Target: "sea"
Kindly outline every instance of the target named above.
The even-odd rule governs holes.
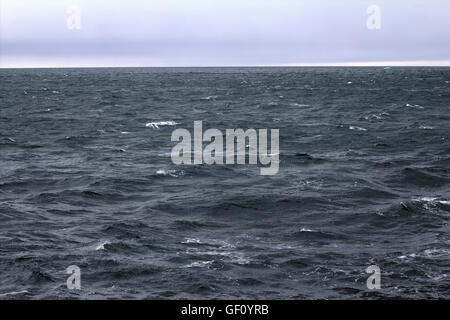
[[[450,299],[450,68],[428,67],[263,67],[237,68],[93,68],[61,69],[0,69],[0,299]],[[260,175],[260,165],[238,164],[174,164],[171,157],[173,131],[181,127],[192,132],[194,121],[201,121],[204,129],[279,129],[279,172],[274,175]],[[67,285],[73,278],[69,266],[78,266],[79,289]],[[370,286],[378,275],[379,287]]]

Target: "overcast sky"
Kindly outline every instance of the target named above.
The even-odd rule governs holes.
[[[113,66],[207,66],[344,64],[437,65],[450,65],[450,0],[202,0],[0,0],[1,6],[0,35],[0,67]],[[380,10],[380,16],[373,10],[366,11],[370,5],[376,5]]]

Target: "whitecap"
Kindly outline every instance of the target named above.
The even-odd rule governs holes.
[[[201,100],[211,100],[216,99],[219,97],[216,95],[212,95],[210,96],[202,97]]]
[[[181,171],[173,170],[158,169],[156,172],[156,175],[162,176],[166,176],[177,177],[184,175],[184,171],[180,170]]]
[[[317,232],[311,229],[305,228],[303,228],[299,231],[302,232]]]
[[[417,104],[413,105],[412,105],[408,103],[404,106],[417,109],[424,109],[424,107],[420,105]]]
[[[431,126],[430,126],[420,126],[419,129],[426,130],[431,130],[435,128]]]
[[[422,197],[420,198],[413,198],[412,200],[416,202],[426,202],[427,204],[436,205],[437,203],[445,205],[450,205],[450,201],[448,200],[438,200],[438,198],[434,197]]]
[[[150,127],[154,129],[159,129],[160,126],[174,126],[180,124],[174,121],[160,121],[158,122],[152,122],[146,123],[146,127]]]
[[[105,250],[105,245],[111,244],[112,243],[107,240],[103,242],[95,248],[96,251],[101,250]]]
[[[438,199],[434,197],[422,197],[420,198],[414,198],[413,201],[424,202],[433,202]]]
[[[349,129],[352,130],[363,131],[367,131],[367,129],[361,127],[353,126],[349,126]]]
[[[192,238],[186,238],[185,241],[181,242],[184,244],[189,244],[193,243],[197,244],[201,244],[201,240],[200,239]]]
[[[444,256],[450,255],[450,250],[444,249],[438,249],[432,248],[434,249],[426,249],[424,250],[420,253],[413,253],[406,255],[398,256],[397,258],[404,260],[404,259],[413,258],[440,258]]]
[[[202,240],[195,238],[187,238],[181,243],[186,244],[198,244],[210,246],[219,248],[224,249],[234,248],[236,247],[232,244],[226,241],[222,240],[210,239],[206,239]]]
[[[185,266],[186,268],[203,267],[205,267],[213,263],[213,261],[197,261],[199,262],[194,262],[189,264]]]
[[[307,104],[294,103],[290,104],[293,106],[300,107],[308,107],[311,105]]]

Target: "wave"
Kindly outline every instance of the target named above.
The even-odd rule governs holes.
[[[211,261],[199,261],[193,262],[185,266],[187,268],[198,268],[207,267],[213,264],[214,260],[209,260]]]
[[[17,295],[29,293],[28,290],[23,290],[19,291],[15,291],[3,293],[0,294],[0,297],[4,297],[13,295]]]
[[[111,242],[107,240],[105,241],[104,241],[95,248],[96,251],[101,250],[105,250],[105,246],[111,244]]]
[[[418,104],[413,104],[413,105],[408,103],[407,102],[405,106],[410,108],[417,109],[424,109],[424,107]]]
[[[303,228],[298,231],[294,232],[294,237],[297,239],[305,240],[318,241],[334,241],[347,239],[344,235],[335,233],[319,231],[320,230],[315,230]]]
[[[391,182],[395,182],[400,184],[404,184],[417,186],[422,187],[422,186],[433,187],[437,188],[442,187],[450,183],[450,179],[444,175],[440,174],[439,175],[434,173],[434,169],[431,167],[405,167],[402,171],[395,175],[390,179]]]
[[[205,101],[214,100],[218,98],[218,96],[216,95],[212,95],[210,96],[202,97],[201,100],[207,100]]]
[[[419,258],[438,259],[436,258],[450,257],[450,250],[448,249],[441,249],[434,248],[430,249],[426,249],[420,252],[407,254],[399,256],[397,258],[402,260]]]
[[[185,171],[181,170],[172,170],[162,169],[158,169],[155,174],[158,176],[168,176],[177,178],[185,175]]]
[[[146,125],[144,126],[149,127],[155,129],[160,129],[160,126],[174,126],[180,124],[174,121],[160,121],[158,122],[152,122],[146,123]]]
[[[351,130],[362,131],[367,131],[367,129],[362,127],[354,126],[349,126],[350,131]]]

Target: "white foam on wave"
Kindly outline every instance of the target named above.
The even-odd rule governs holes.
[[[95,248],[96,251],[103,250],[105,250],[105,245],[111,244],[111,242],[107,240],[103,242]]]
[[[8,292],[0,294],[0,297],[5,297],[11,295],[15,295],[27,293],[29,292],[27,290],[23,290],[21,291],[16,291]]]
[[[236,251],[236,246],[224,240],[214,239],[185,238],[185,240],[181,243],[190,245],[187,249],[185,253],[191,255],[211,257],[215,257],[214,260],[218,259],[241,265],[250,263],[250,259],[246,257],[243,252]],[[191,267],[198,266],[199,261],[198,263],[193,262],[195,263],[190,265]]]
[[[231,262],[236,264],[243,265],[250,264],[250,260],[243,256],[244,255],[238,255],[240,256],[235,256],[232,260]]]
[[[423,251],[423,255],[426,257],[440,257],[448,255],[450,255],[450,250],[442,249],[427,249]]]
[[[211,100],[216,99],[219,97],[216,95],[212,95],[210,96],[202,97],[201,100]]]
[[[367,131],[367,129],[361,127],[355,126],[349,126],[350,131],[351,130],[362,131]]]
[[[186,244],[200,244],[205,245],[222,248],[234,248],[235,246],[227,241],[214,239],[206,239],[202,240],[197,238],[187,238],[181,243]]]
[[[399,256],[396,258],[403,260],[407,260],[417,258],[441,258],[450,255],[450,250],[444,249],[439,249],[434,248],[430,249],[426,249],[421,252],[408,254]]]
[[[413,201],[420,202],[434,202],[438,199],[435,197],[422,197],[420,198],[414,198]]]
[[[405,106],[408,107],[416,109],[424,109],[424,107],[420,105],[417,104],[413,105],[408,103],[407,102]]]
[[[179,171],[175,170],[171,170],[159,169],[156,171],[156,175],[160,176],[164,176],[179,177],[184,175],[184,171],[182,170]]]
[[[450,205],[450,201],[448,200],[440,200],[436,197],[422,197],[418,198],[413,198],[412,200],[416,202],[424,202],[430,204],[437,204],[437,203],[446,205]]]
[[[291,106],[302,107],[308,107],[311,105],[307,104],[293,103],[292,102]]]
[[[299,231],[302,232],[318,232],[311,229],[307,228],[303,228]]]
[[[196,261],[198,262],[194,262],[189,264],[184,267],[189,268],[193,268],[198,267],[196,268],[206,267],[214,262],[212,261]]]
[[[195,254],[200,255],[212,256],[216,256],[228,259],[231,263],[242,264],[249,264],[250,260],[245,257],[243,253],[231,251],[230,251],[229,251],[207,250],[209,251],[196,251]],[[189,253],[193,253],[195,252],[191,252]]]
[[[383,111],[383,112],[375,114],[372,114],[365,116],[364,117],[365,120],[373,120],[373,119],[377,120],[381,120],[386,117],[390,116],[391,115],[387,112]]]
[[[160,121],[158,122],[152,122],[146,123],[146,127],[150,127],[154,129],[161,129],[158,127],[163,126],[174,126],[180,124],[174,121]]]
[[[184,244],[190,244],[194,243],[196,244],[200,244],[202,243],[200,239],[192,238],[186,238],[185,241],[181,242]]]

